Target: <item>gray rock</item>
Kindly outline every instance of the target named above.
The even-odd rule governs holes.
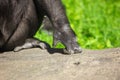
[[[40,48],[34,48],[36,49],[31,49],[23,50],[19,52],[5,52],[0,54],[0,80],[120,80],[120,48],[111,49],[101,50],[82,50],[84,51],[80,54],[65,55],[60,53],[61,51],[53,50],[56,52],[53,54],[48,53],[48,51],[39,49]]]

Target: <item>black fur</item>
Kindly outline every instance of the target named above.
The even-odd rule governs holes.
[[[47,16],[52,24],[53,26],[54,32],[53,39],[54,37],[53,46],[55,46],[56,45],[58,41],[59,41],[65,45],[66,47],[65,51],[68,53],[76,53],[81,52],[81,50],[76,40],[75,35],[71,28],[70,27],[68,20],[66,16],[64,8],[61,2],[61,0],[0,0],[0,51],[4,51],[11,50],[18,51],[24,48],[29,48],[39,46],[42,48],[47,48],[47,47],[44,43],[33,38],[33,36],[38,29],[43,20],[44,16]]]

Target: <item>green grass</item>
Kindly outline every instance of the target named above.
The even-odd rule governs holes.
[[[70,22],[72,28],[75,32],[77,36],[79,42],[82,48],[93,49],[100,49],[109,48],[120,47],[120,4],[120,0],[62,0],[66,8],[67,15]],[[47,42],[51,45],[52,45],[52,35],[49,35],[47,32],[43,31],[39,30],[35,36],[36,37]],[[60,44],[56,47],[60,48],[61,46],[61,44]]]

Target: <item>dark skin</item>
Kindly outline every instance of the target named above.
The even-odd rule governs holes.
[[[69,22],[66,16],[64,8],[61,2],[61,0],[0,0],[0,50],[3,51],[7,51],[11,50],[18,51],[23,49],[40,46],[42,49],[49,48],[49,46],[43,42],[33,38],[33,36],[39,28],[39,27],[43,20],[44,16],[47,16],[52,24],[54,33],[53,36],[53,47],[56,46],[57,42],[60,42],[65,45],[66,48],[64,50],[65,53],[80,53],[81,51],[81,49],[77,43],[75,34],[71,28],[69,24]]]

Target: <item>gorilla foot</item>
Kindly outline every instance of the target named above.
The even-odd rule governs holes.
[[[46,43],[42,41],[36,40],[38,39],[31,38],[29,39],[27,39],[23,45],[15,47],[14,50],[16,52],[21,51],[19,50],[27,49],[35,47],[40,47],[42,49],[46,49],[51,47]]]

